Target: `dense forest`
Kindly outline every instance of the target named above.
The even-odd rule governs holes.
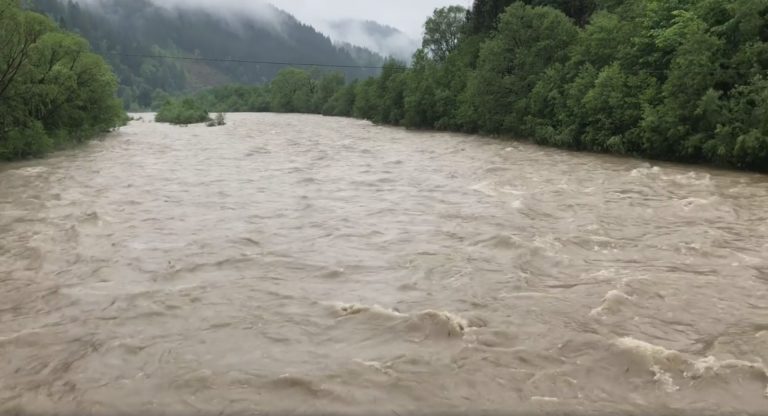
[[[231,86],[200,91],[198,98],[213,111],[238,111],[319,112],[326,115],[357,117],[410,128],[447,130],[522,138],[541,144],[581,151],[603,152],[693,163],[707,163],[768,172],[768,3],[764,0],[512,0],[475,0],[470,11],[458,6],[439,9],[426,21],[423,43],[409,67],[396,60],[387,60],[379,76],[345,83],[338,70],[323,73],[291,68],[281,70],[268,86]]]
[[[97,135],[125,124],[127,116],[115,94],[118,85],[116,76],[103,58],[90,52],[88,41],[79,36],[63,30],[52,20],[40,14],[20,9],[18,0],[0,0],[0,159],[9,160],[40,156],[69,144],[85,141]]]
[[[297,20],[290,14],[269,5],[269,21],[256,17],[225,12],[215,13],[194,7],[164,8],[148,0],[91,0],[82,5],[72,0],[30,0],[32,10],[46,14],[59,23],[61,27],[79,34],[89,41],[93,50],[105,57],[118,76],[120,84],[118,94],[126,110],[149,109],[160,91],[173,95],[212,86],[234,83],[249,84],[263,83],[273,78],[286,63],[300,64],[335,65],[342,67],[346,77],[354,79],[377,74],[376,68],[360,68],[366,66],[375,66],[383,61],[383,57],[364,48],[334,44],[329,38]],[[164,56],[200,57],[214,60],[178,60],[162,58]],[[262,64],[235,62],[220,62],[215,59],[264,62]]]

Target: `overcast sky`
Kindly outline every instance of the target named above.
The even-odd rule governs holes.
[[[435,8],[457,4],[467,7],[472,4],[467,0],[271,0],[272,4],[292,14],[302,21],[311,25],[319,20],[333,20],[343,18],[350,18],[375,21],[395,27],[412,37],[420,39],[423,23]],[[210,0],[219,3],[227,0]]]

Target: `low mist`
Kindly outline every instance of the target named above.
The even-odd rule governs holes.
[[[390,56],[410,62],[412,54],[420,47],[421,41],[407,35],[398,29],[371,21],[346,19],[333,21],[323,21],[316,23],[314,27],[334,40],[346,42],[369,49],[384,56]]]
[[[210,0],[144,0],[171,10],[176,8],[183,9],[199,9],[211,13],[219,14],[221,17],[231,19],[232,24],[237,24],[237,20],[244,18],[248,18],[263,24],[267,27],[277,32],[283,32],[284,25],[287,17],[267,1],[259,0],[253,0],[246,2],[241,2],[229,0],[214,1]],[[121,0],[76,0],[83,5],[93,7],[97,7],[103,4],[109,4]]]
[[[336,42],[345,42],[368,49],[384,56],[389,56],[408,61],[421,42],[421,25],[433,9],[432,5],[437,6],[454,3],[446,0],[425,0],[423,5],[405,15],[395,5],[403,0],[389,2],[385,9],[376,11],[376,7],[367,8],[364,0],[350,4],[331,0],[307,2],[303,0],[275,0],[271,2],[264,0],[147,0],[153,3],[170,9],[177,8],[196,8],[210,12],[216,12],[229,19],[236,25],[238,20],[245,18],[252,19],[279,33],[285,34],[285,26],[289,19],[281,10],[291,14],[302,23],[309,25]],[[113,0],[79,0],[82,5],[95,5]],[[394,25],[386,20],[395,20],[402,25]],[[407,11],[415,8],[406,6]]]

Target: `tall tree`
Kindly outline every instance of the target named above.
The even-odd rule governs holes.
[[[422,47],[436,62],[443,62],[447,57],[458,45],[465,21],[466,9],[461,6],[456,5],[435,9],[432,15],[426,21],[423,26],[424,30],[422,43]]]
[[[116,97],[117,80],[104,60],[90,51],[87,41],[79,36],[60,29],[53,20],[30,10],[22,10],[17,0],[0,0],[0,91],[0,159],[10,159],[40,156],[64,143],[86,140],[101,132],[108,130],[121,124],[125,116]]]

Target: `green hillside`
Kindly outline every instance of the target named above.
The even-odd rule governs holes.
[[[355,48],[353,56],[347,48],[335,45],[329,38],[285,12],[275,8],[270,9],[271,14],[278,17],[279,28],[254,18],[216,13],[194,8],[163,8],[147,0],[105,0],[80,4],[71,0],[30,0],[32,9],[50,16],[62,27],[79,34],[89,41],[94,51],[104,55],[119,77],[118,95],[126,109],[149,108],[160,90],[173,94],[231,83],[248,84],[263,83],[273,78],[287,64],[309,63],[323,65],[338,65],[348,79],[356,79],[376,74],[376,69],[358,68],[373,62],[380,62],[383,58],[363,48]],[[267,62],[263,64],[234,62],[201,61],[162,59],[155,56],[180,56]]]

